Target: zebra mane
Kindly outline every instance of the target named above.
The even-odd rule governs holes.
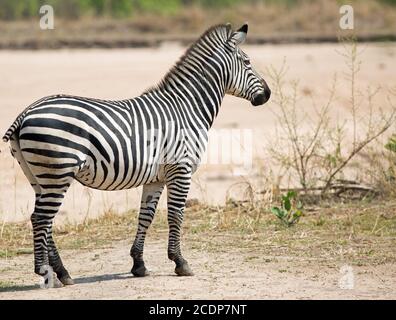
[[[154,90],[165,88],[169,78],[181,67],[187,63],[189,55],[204,41],[209,38],[215,34],[221,37],[225,42],[232,33],[231,24],[219,24],[213,26],[209,28],[192,44],[190,46],[174,65],[170,69],[165,75],[159,82],[159,83],[151,87],[143,92],[143,94],[148,93]]]

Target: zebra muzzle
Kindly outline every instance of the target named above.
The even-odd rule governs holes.
[[[270,97],[271,93],[269,90],[267,91],[266,91],[256,94],[253,98],[251,102],[253,106],[257,106],[262,105],[268,101]]]

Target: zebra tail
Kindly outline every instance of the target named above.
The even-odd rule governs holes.
[[[25,115],[26,114],[21,114],[13,123],[9,128],[4,135],[2,139],[4,142],[8,142],[10,139],[10,138],[19,128]]]
[[[30,105],[23,111],[22,111],[13,123],[9,128],[4,135],[2,139],[4,142],[8,142],[13,134],[18,130],[21,125],[23,120],[28,112],[40,103],[51,97],[52,96],[47,96],[49,97],[44,97],[38,100]]]

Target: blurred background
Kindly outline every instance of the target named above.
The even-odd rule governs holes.
[[[323,0],[146,0],[0,0],[0,46],[4,48],[77,47],[113,47],[152,46],[164,38],[189,42],[211,24],[229,22],[236,25],[248,21],[251,25],[249,42],[269,42],[318,41],[335,40],[340,34],[338,21],[340,16],[339,9],[342,4],[349,4],[353,6],[355,19],[355,33],[363,39],[394,39],[396,30],[396,0],[361,0],[357,1]],[[51,5],[55,12],[55,29],[43,34],[38,27],[37,16],[40,7],[45,4]]]

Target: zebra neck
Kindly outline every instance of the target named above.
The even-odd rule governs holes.
[[[213,81],[213,77],[205,69],[201,68],[197,71],[187,73],[187,66],[167,79],[167,83],[161,88],[174,97],[175,102],[175,106],[191,114],[195,119],[201,123],[200,128],[209,130],[213,123],[218,113],[225,94],[224,84]]]

